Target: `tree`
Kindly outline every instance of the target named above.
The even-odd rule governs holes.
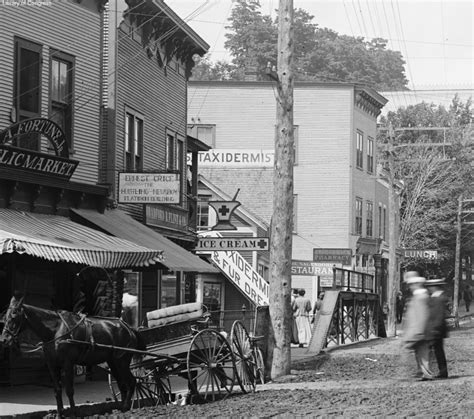
[[[328,28],[321,28],[313,21],[314,17],[302,9],[295,9],[294,14],[294,64],[295,80],[355,82],[366,83],[379,90],[405,90],[408,82],[405,76],[402,56],[399,52],[388,50],[386,40],[378,38],[367,41],[360,37],[343,36]],[[243,80],[246,67],[257,69],[257,80],[268,80],[266,69],[269,62],[273,65],[277,60],[277,32],[278,18],[272,20],[271,16],[262,14],[257,0],[236,0],[227,27],[225,48],[229,50],[233,58],[229,68],[225,69],[232,80]],[[198,63],[193,73],[193,80],[220,80],[225,79],[224,75],[215,72],[216,68],[201,68]],[[232,67],[234,71],[227,72]]]

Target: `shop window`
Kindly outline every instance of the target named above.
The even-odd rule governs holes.
[[[177,305],[180,303],[179,296],[179,291],[181,284],[181,277],[180,272],[163,272],[161,279],[161,291],[160,295],[161,299],[160,304],[160,308],[162,308]]]
[[[363,202],[361,198],[356,198],[355,207],[355,234],[358,235],[362,235],[362,217],[363,209],[362,211]]]
[[[356,138],[356,167],[360,169],[363,169],[363,134],[361,131],[357,131]]]
[[[369,173],[373,173],[374,169],[374,140],[372,137],[368,137],[367,148],[367,172]]]
[[[41,98],[42,46],[32,42],[17,38],[15,38],[14,96],[14,101],[16,113],[15,121],[17,122],[25,119],[39,117],[41,116]],[[17,147],[38,151],[40,148],[40,138],[39,134],[29,134],[15,138],[13,145]]]
[[[57,123],[62,129],[65,134],[68,144],[69,149],[72,149],[72,135],[74,92],[73,94],[74,72],[74,57],[60,52],[52,50],[50,58],[51,74],[50,81],[50,119]]]
[[[372,237],[373,235],[373,203],[369,201],[368,201],[366,205],[366,236],[368,237]]]
[[[222,304],[223,297],[222,292],[222,284],[218,283],[210,282],[204,282],[203,287],[203,303],[209,311],[211,315],[211,320],[213,325],[220,326],[220,316]]]
[[[130,110],[127,110],[125,116],[125,171],[140,171],[143,167],[142,159],[143,141],[143,117],[140,115]]]

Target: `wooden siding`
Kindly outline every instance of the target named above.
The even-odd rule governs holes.
[[[75,173],[70,180],[92,184],[98,183],[98,157],[100,122],[100,14],[87,9],[73,2],[52,2],[50,6],[38,7],[31,6],[15,7],[1,7],[2,17],[0,21],[0,75],[0,129],[10,124],[10,112],[13,102],[14,37],[18,36],[43,45],[42,58],[42,91],[41,116],[48,118],[49,94],[49,58],[50,48],[59,50],[75,57],[74,101],[73,144],[75,153],[69,157],[80,161]]]
[[[183,137],[185,142],[184,147],[186,151],[186,92],[187,84],[185,78],[170,67],[160,67],[154,58],[149,59],[141,44],[134,40],[123,30],[119,30],[116,110],[115,131],[115,138],[109,138],[109,142],[115,140],[115,167],[109,167],[108,172],[114,176],[108,180],[115,185],[117,181],[117,173],[124,170],[125,166],[124,134],[125,112],[126,107],[130,108],[144,116],[143,151],[143,171],[165,171],[166,130],[174,132]],[[126,205],[126,210],[138,219],[142,219],[142,205]],[[183,199],[183,207],[187,209],[187,200],[184,194]],[[184,177],[183,176],[183,192],[187,191]],[[126,29],[126,25],[121,26]]]
[[[293,254],[295,259],[311,260],[313,247],[348,247],[351,215],[350,195],[351,175],[351,150],[352,86],[326,87],[295,88],[294,124],[298,126],[298,160],[294,170],[295,180],[295,192],[298,196],[297,233],[293,241]],[[224,148],[243,149],[273,149],[276,118],[275,95],[272,84],[240,85],[220,87],[217,82],[206,85],[191,83],[188,95],[188,117],[200,118],[200,124],[216,124],[216,149]],[[206,175],[212,183],[211,170],[207,168]],[[240,187],[245,188],[247,184],[243,183]],[[268,206],[272,205],[269,199]]]

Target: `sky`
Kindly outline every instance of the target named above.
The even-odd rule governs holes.
[[[294,0],[294,8],[302,8],[314,16],[313,23],[329,28],[341,34],[352,36],[361,36],[367,39],[379,37],[389,40],[388,48],[401,52],[406,62],[405,71],[409,89],[467,87],[474,87],[474,0],[440,0],[436,1],[414,0]],[[232,0],[164,0],[168,5],[200,35],[210,46],[211,60],[231,60],[230,56],[225,50],[224,46],[226,29],[232,6]],[[279,2],[278,0],[260,0],[262,14],[274,14]]]

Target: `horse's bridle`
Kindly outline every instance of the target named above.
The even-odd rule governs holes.
[[[7,333],[11,336],[12,340],[16,341],[17,340],[24,321],[26,317],[26,314],[24,310],[22,310],[22,302],[21,302],[12,310],[16,315],[16,311],[19,311],[22,315],[19,325],[16,330],[11,330],[8,326],[7,328],[7,323],[4,324],[2,334],[6,332]],[[6,319],[8,319],[8,316],[6,316]],[[8,310],[7,313],[8,315]]]

